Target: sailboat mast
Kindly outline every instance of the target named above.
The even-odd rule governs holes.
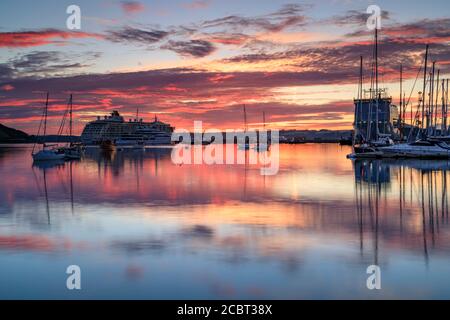
[[[445,132],[446,136],[448,134],[447,131],[447,125],[448,109],[448,80],[447,78],[447,83],[445,91],[445,101],[446,99],[445,106]]]
[[[363,93],[362,94],[363,80],[363,56],[360,56],[360,65],[359,82],[359,88],[358,97],[361,101],[362,97]]]
[[[245,132],[248,131],[247,121],[246,108],[245,104],[243,105],[244,117],[244,128]]]
[[[427,69],[428,59],[428,54],[429,46],[427,43],[426,48],[425,54],[424,71],[423,83],[422,100],[422,107],[421,114],[422,112],[421,119],[421,124],[422,130],[424,125],[425,106],[426,88]]]
[[[46,102],[44,112],[44,120],[43,137],[43,149],[45,146],[46,133],[47,127],[47,122],[48,110],[49,96],[49,92],[47,92],[46,98]]]
[[[263,112],[263,129],[265,130],[266,125],[265,112],[264,110]]]
[[[401,63],[400,66],[400,102],[399,100],[400,110],[399,122],[400,134],[401,138],[403,138],[403,131],[404,115],[405,115],[403,111],[403,100],[402,94],[403,90],[402,90],[403,72],[403,68]]]
[[[435,61],[433,61],[432,64],[432,71],[430,77],[430,90],[428,112],[428,124],[430,124],[432,125],[431,119],[433,119],[431,117],[433,113],[434,107],[434,90],[435,70]]]
[[[445,81],[443,78],[442,82],[441,93],[441,104],[442,102],[441,111],[441,135],[444,135],[444,128],[445,110]]]
[[[375,28],[375,91],[378,99],[378,61],[378,30],[379,29]],[[378,110],[377,111],[378,113]],[[378,124],[377,125],[378,127]]]
[[[362,106],[362,101],[363,91],[362,93],[363,87],[363,56],[360,56],[359,80],[358,91],[358,106],[356,107],[355,114],[355,121],[353,137],[353,141],[352,145],[354,146],[356,142],[356,139],[359,134],[359,130],[358,129],[361,124]],[[358,126],[358,121],[360,122]]]
[[[438,68],[437,72],[436,87],[436,95],[434,107],[434,135],[436,134],[437,126],[438,108],[439,87],[440,75],[440,71]]]
[[[72,94],[70,94],[69,105],[69,113],[70,117],[69,124],[69,139],[72,140],[72,128],[73,120],[72,116],[73,112],[72,98]]]

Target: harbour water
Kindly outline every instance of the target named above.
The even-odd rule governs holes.
[[[450,299],[450,229],[448,217],[448,193],[450,162],[425,160],[375,160],[353,161],[345,159],[351,148],[331,144],[305,144],[301,145],[280,145],[280,169],[276,176],[261,176],[258,168],[248,165],[173,165],[169,149],[128,150],[109,154],[90,149],[81,161],[55,163],[37,166],[32,163],[30,146],[1,146],[0,153],[0,299],[42,298],[81,299],[87,298],[118,299],[305,299],[391,298]],[[70,264],[81,267],[81,290],[68,290],[66,269]],[[381,290],[367,290],[368,265],[378,265],[381,269]]]

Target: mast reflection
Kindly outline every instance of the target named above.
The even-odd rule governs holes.
[[[353,164],[355,183],[355,200],[359,232],[360,252],[362,256],[365,249],[370,250],[365,244],[368,238],[372,240],[373,262],[378,265],[380,244],[379,237],[381,232],[384,239],[398,238],[404,246],[413,246],[420,235],[422,244],[424,260],[428,266],[431,250],[436,248],[447,238],[443,236],[440,240],[440,231],[443,226],[448,227],[448,201],[447,182],[449,175],[450,163],[446,161],[420,160],[355,160]],[[392,221],[393,216],[398,211],[398,222]]]

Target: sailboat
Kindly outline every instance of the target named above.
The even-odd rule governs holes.
[[[250,149],[250,145],[248,141],[247,143],[247,134],[248,130],[247,117],[245,104],[243,105],[244,119],[244,134],[245,142],[244,140],[243,144],[238,144],[238,148],[241,150],[248,150]]]
[[[414,158],[450,158],[450,145],[445,136],[436,136],[437,118],[437,107],[439,91],[436,92],[436,103],[434,100],[434,86],[435,62],[433,62],[432,71],[428,82],[430,87],[429,101],[427,107],[425,99],[426,95],[428,50],[430,46],[426,45],[425,55],[423,92],[419,101],[419,106],[417,112],[416,117],[421,114],[422,121],[420,123],[421,127],[414,138],[411,133],[409,138],[410,142],[380,148],[384,157],[401,158],[399,157]],[[441,133],[446,133],[443,128],[447,121],[446,102],[444,86],[442,84],[442,116]],[[438,73],[437,81],[439,84],[439,70]],[[423,126],[426,121],[426,127]]]
[[[42,137],[43,137],[42,149],[36,152],[35,151],[36,142],[34,146],[33,145],[32,156],[34,161],[45,161],[60,160],[65,158],[65,154],[59,150],[54,148],[50,149],[51,146],[46,144],[45,139],[47,126],[48,108],[49,94],[47,91],[46,102],[42,118],[39,127],[37,137],[39,137],[40,129],[43,124],[43,133]]]
[[[358,92],[358,97],[355,101],[355,111],[354,132],[352,144],[353,153],[347,156],[349,158],[379,158],[384,155],[378,148],[388,146],[395,144],[391,138],[391,134],[386,132],[387,123],[388,121],[386,115],[380,120],[380,113],[385,114],[384,110],[388,110],[392,99],[386,97],[382,97],[382,93],[385,93],[385,89],[379,89],[378,82],[378,29],[375,28],[373,64],[371,87],[368,91],[370,98],[364,98],[363,94],[368,92],[363,90],[363,59],[361,55],[360,60],[360,72]],[[380,132],[380,122],[381,122],[385,132]],[[372,126],[374,122],[375,127]]]
[[[69,160],[76,160],[81,158],[82,152],[82,147],[80,144],[76,144],[71,141],[70,141],[66,147],[60,149],[65,153],[65,158]],[[72,114],[73,116],[73,98],[71,93],[69,100],[69,135],[70,139],[72,139],[72,135],[73,119]]]
[[[265,117],[265,113],[263,110],[263,130],[265,133],[266,137],[266,141],[264,142],[261,141],[261,132],[259,132],[258,137],[258,143],[254,146],[254,150],[262,152],[270,150],[269,149],[269,145],[267,139],[267,132],[265,131],[266,123]]]

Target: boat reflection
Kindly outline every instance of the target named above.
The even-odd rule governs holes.
[[[448,212],[448,192],[447,187],[450,169],[449,161],[417,160],[409,160],[356,160],[353,164],[355,175],[355,190],[356,208],[358,219],[360,247],[362,253],[364,249],[364,243],[367,232],[371,233],[372,239],[373,261],[376,265],[379,261],[378,250],[380,232],[385,240],[399,241],[405,246],[409,247],[421,239],[424,259],[428,266],[430,249],[448,249],[449,227]]]
[[[33,166],[27,150],[4,154],[0,174],[8,179],[0,180],[0,255],[22,252],[32,261],[41,261],[47,267],[39,271],[42,278],[52,279],[54,261],[45,255],[49,252],[57,252],[58,258],[71,263],[80,259],[98,273],[95,284],[102,288],[97,297],[106,297],[114,290],[102,270],[106,267],[111,269],[124,284],[120,293],[114,292],[114,297],[177,298],[183,297],[210,298],[244,298],[273,297],[294,298],[334,298],[371,297],[365,286],[367,265],[378,264],[383,270],[383,288],[377,296],[421,297],[422,292],[411,290],[405,284],[412,276],[420,287],[438,297],[450,297],[450,290],[446,287],[450,257],[450,230],[448,220],[448,184],[450,165],[445,161],[407,160],[372,160],[350,161],[345,158],[348,149],[333,145],[281,145],[280,150],[280,172],[274,176],[261,176],[259,168],[251,165],[176,165],[171,161],[171,149],[122,150],[104,154],[98,149],[88,149],[80,161]],[[22,273],[13,273],[23,260],[18,259],[15,263],[3,264],[4,274],[12,274],[19,280]],[[136,271],[140,276],[131,280],[127,270]],[[136,285],[146,288],[142,295],[136,294]],[[180,288],[180,282],[185,282],[187,286]],[[161,297],[161,287],[167,288]],[[39,287],[45,292],[46,284]],[[31,289],[25,285],[23,292]]]

